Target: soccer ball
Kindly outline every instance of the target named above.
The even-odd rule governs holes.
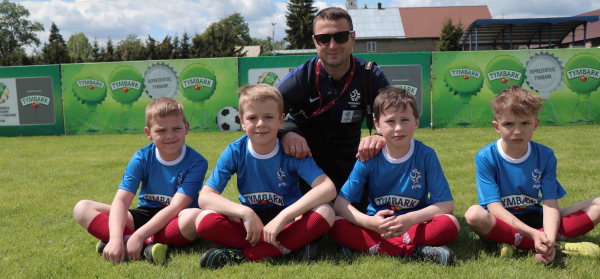
[[[216,124],[220,131],[239,131],[241,128],[238,109],[230,106],[222,108],[217,114],[216,119]]]

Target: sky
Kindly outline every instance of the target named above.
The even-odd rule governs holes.
[[[286,0],[140,0],[136,1],[128,0],[12,0],[26,7],[30,13],[30,20],[41,22],[46,30],[37,35],[43,43],[47,41],[52,21],[57,25],[66,41],[73,34],[82,32],[92,40],[95,36],[102,45],[110,37],[115,43],[130,34],[134,34],[145,39],[149,35],[160,42],[166,36],[181,35],[184,30],[191,34],[201,34],[210,24],[236,12],[241,13],[249,27],[251,37],[264,38],[275,33],[275,39],[279,40],[285,37],[285,16],[287,9]],[[383,8],[403,7],[453,6],[487,5],[493,18],[559,17],[564,16],[573,16],[600,8],[600,0],[524,0],[483,1],[475,0],[376,0],[370,1],[356,0],[358,7],[376,8],[379,1]],[[320,9],[333,6],[344,7],[346,0],[335,0],[333,1],[314,1],[314,6]],[[276,23],[274,29],[272,23]]]

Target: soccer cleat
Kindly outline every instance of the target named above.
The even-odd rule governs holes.
[[[161,265],[166,263],[168,251],[168,245],[159,243],[154,243],[147,245],[143,250],[143,254],[149,262],[154,264]]]
[[[423,259],[427,259],[439,264],[444,265],[452,264],[454,260],[454,253],[449,247],[445,246],[418,246],[414,251],[414,255],[418,258]]]
[[[318,258],[318,243],[317,241],[313,241],[303,247],[303,257],[308,260],[317,260]]]
[[[107,244],[106,242],[102,241],[101,241],[97,243],[96,248],[97,253],[102,254],[104,249]]]
[[[353,255],[354,250],[351,249],[346,246],[340,245],[339,244],[338,249],[339,254],[345,257],[349,257]]]
[[[200,264],[202,268],[208,268],[217,269],[222,267],[228,264],[238,264],[246,261],[242,254],[243,250],[241,249],[228,249],[230,248],[222,249],[212,248],[203,253],[200,260]]]
[[[600,247],[596,244],[590,242],[586,242],[572,243],[559,241],[555,243],[555,248],[565,254],[573,256],[582,256],[594,258],[600,258]]]
[[[517,248],[516,246],[505,243],[501,243],[499,244],[500,252],[500,257],[503,258],[510,258],[517,252]]]

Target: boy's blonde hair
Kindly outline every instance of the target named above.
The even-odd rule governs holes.
[[[383,115],[383,111],[391,107],[398,109],[401,108],[405,110],[408,107],[412,108],[412,112],[416,120],[420,119],[419,118],[419,110],[418,110],[416,98],[405,89],[399,88],[392,86],[387,86],[380,91],[374,102],[373,109],[375,115],[375,119],[379,119]]]
[[[239,89],[239,111],[241,116],[243,116],[243,106],[251,102],[270,100],[273,100],[278,106],[279,114],[283,114],[284,109],[283,98],[279,90],[272,86],[265,84],[259,84],[255,85],[247,85]]]
[[[542,98],[537,95],[535,95],[531,92],[522,88],[517,85],[513,85],[506,89],[502,90],[497,96],[490,101],[491,107],[492,105],[495,121],[502,115],[508,112],[519,116],[530,115],[534,115],[537,117],[539,111],[543,109]]]
[[[146,118],[146,127],[151,128],[151,121],[157,118],[162,118],[173,115],[177,115],[181,117],[184,123],[188,123],[187,122],[185,114],[184,109],[181,103],[171,98],[161,97],[161,98],[154,100],[147,105],[145,114]]]

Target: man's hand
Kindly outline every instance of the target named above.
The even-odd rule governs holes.
[[[124,261],[125,257],[125,250],[124,246],[123,241],[115,240],[113,241],[109,241],[105,247],[103,251],[103,254],[104,258],[111,262],[115,263],[119,263]]]
[[[285,153],[290,156],[296,157],[298,159],[302,159],[308,156],[313,156],[308,146],[305,138],[293,132],[288,132],[283,135],[282,140],[282,144],[284,148]]]
[[[386,142],[385,138],[381,136],[377,135],[362,138],[359,147],[357,155],[356,153],[356,158],[360,158],[361,162],[367,161],[371,159],[378,154],[382,147],[385,146]]]
[[[249,208],[243,218],[244,226],[247,232],[247,236],[245,240],[253,244],[259,242],[261,237],[264,225],[260,219],[252,209]]]
[[[275,238],[277,238],[277,236],[285,226],[286,224],[285,220],[280,220],[280,218],[276,217],[270,221],[263,229],[263,239],[264,241],[273,245],[276,247],[279,247],[279,241]]]
[[[393,221],[396,217],[397,216],[393,216],[393,212],[392,210],[382,210],[377,212],[374,216],[369,216],[369,219],[367,228],[379,233],[383,235],[385,232],[385,230],[380,229],[380,226],[385,223]],[[392,216],[386,218],[387,215],[392,215]]]
[[[144,239],[140,239],[133,234],[127,241],[126,250],[127,256],[129,260],[136,260],[140,258],[142,251],[144,243]]]

